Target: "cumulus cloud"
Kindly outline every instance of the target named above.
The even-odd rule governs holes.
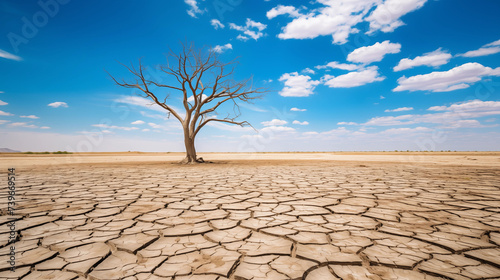
[[[63,102],[54,102],[47,105],[48,106],[55,108],[62,107],[68,108],[66,107],[68,107],[67,103]]]
[[[246,23],[244,26],[240,26],[233,23],[229,24],[230,28],[238,31],[243,32],[244,35],[241,34],[236,38],[245,41],[251,38],[257,41],[260,37],[264,36],[263,30],[266,29],[267,25],[254,21],[249,18],[246,19]]]
[[[218,19],[212,19],[210,22],[212,26],[216,29],[220,29],[219,28],[223,29],[225,26],[225,25],[221,23]]]
[[[290,111],[294,111],[301,112],[307,111],[307,109],[302,109],[294,107],[290,109]]]
[[[261,122],[262,125],[267,126],[279,126],[287,124],[287,121],[278,119],[274,119],[270,121],[267,121]]]
[[[192,17],[197,18],[197,14],[202,14],[206,11],[199,8],[197,0],[184,0],[185,3],[190,7],[188,11],[187,9],[187,13]]]
[[[439,72],[433,72],[428,74],[412,76],[411,78],[402,77],[398,79],[398,86],[392,91],[423,91],[444,92],[467,88],[472,84],[479,81],[484,77],[489,76],[500,76],[500,67],[493,69],[489,67],[486,67],[478,63],[467,63],[447,71]]]
[[[414,109],[413,107],[402,107],[400,108],[392,109],[388,109],[383,112],[395,112],[410,111]]]
[[[473,113],[473,112],[477,113],[484,112],[492,112],[500,114],[500,101],[490,101],[473,100],[465,102],[457,103],[448,106],[432,106],[426,110],[433,111],[443,111],[464,112]]]
[[[458,55],[460,56],[467,57],[474,57],[485,56],[498,53],[500,52],[500,39],[496,41],[485,45],[484,46],[477,50],[469,51],[463,54]]]
[[[339,63],[335,61],[331,62],[330,62],[325,65],[319,65],[314,68],[319,69],[323,69],[328,68],[346,70],[351,71],[356,70],[360,68],[360,66],[355,64],[351,64]]]
[[[356,26],[363,22],[368,22],[370,26],[369,34],[379,30],[383,32],[391,32],[400,26],[405,24],[399,19],[405,15],[420,8],[425,4],[426,0],[365,0],[361,1],[343,0],[318,0],[317,2],[323,5],[321,8],[309,10],[307,13],[299,14],[295,8],[288,6],[285,6],[289,8],[278,8],[279,6],[268,12],[268,18],[272,18],[280,14],[288,14],[295,18],[284,27],[278,37],[282,39],[308,39],[315,38],[319,36],[332,36],[333,43],[338,44],[345,44],[350,34],[354,34],[360,31]]]
[[[442,65],[447,64],[452,57],[452,55],[448,53],[443,51],[440,48],[432,52],[427,53],[422,56],[418,56],[413,59],[405,58],[400,61],[397,66],[392,69],[395,71],[400,71],[420,66],[431,66],[436,67]]]
[[[282,15],[286,14],[290,16],[295,18],[301,16],[301,15],[295,7],[291,6],[278,5],[278,6],[273,8],[266,13],[267,18],[270,19],[271,19],[280,15]]]
[[[360,31],[354,26],[363,21],[363,18],[379,0],[356,1],[338,0],[319,0],[318,2],[325,6],[304,15],[299,16],[286,25],[278,36],[281,39],[308,39],[315,38],[319,36],[332,36],[333,43],[338,44],[345,44],[349,35]]]
[[[8,105],[8,103],[4,102],[5,101],[0,100],[0,106]]]
[[[13,114],[6,112],[0,110],[0,116],[13,116]]]
[[[232,45],[229,43],[226,44],[221,46],[222,45],[215,45],[217,46],[213,47],[213,51],[218,52],[216,53],[221,53],[227,50],[228,50],[232,49]]]
[[[145,122],[141,120],[138,120],[131,123],[133,125],[140,125],[145,124]]]
[[[293,124],[300,125],[309,125],[309,122],[305,121],[301,122],[297,120],[295,120],[291,123]]]
[[[38,119],[40,118],[34,115],[29,115],[27,116],[20,116],[20,118],[25,118],[34,119]]]
[[[379,75],[377,66],[373,66],[362,70],[348,73],[343,75],[337,76],[325,75],[322,79],[324,84],[332,88],[348,88],[361,86],[366,84],[371,83],[378,81],[382,81],[386,78]]]
[[[419,9],[424,6],[427,0],[387,0],[377,6],[376,8],[365,20],[370,23],[370,30],[366,33],[370,34],[376,31],[389,32],[393,32],[397,28],[405,24],[399,19],[403,16],[411,12]]]
[[[0,49],[0,58],[3,58],[11,60],[21,61],[23,59],[20,57],[15,55]]]
[[[319,81],[312,80],[310,76],[304,75],[300,75],[296,72],[291,73],[286,73],[281,76],[279,81],[284,82],[284,88],[278,93],[282,96],[291,97],[305,97],[313,94],[315,87],[321,82]]]
[[[369,64],[373,62],[377,62],[382,60],[386,54],[391,54],[400,53],[401,45],[397,43],[392,43],[388,40],[387,40],[382,42],[383,43],[378,42],[371,46],[367,46],[356,49],[350,53],[347,57],[347,61],[358,63]]]
[[[300,72],[310,74],[315,74],[315,71],[309,68],[306,68]]]

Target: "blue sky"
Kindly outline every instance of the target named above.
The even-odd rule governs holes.
[[[118,63],[137,63],[140,58],[148,68],[148,75],[161,82],[172,82],[154,67],[165,62],[165,55],[170,47],[175,52],[180,50],[180,42],[192,42],[198,47],[212,48],[220,52],[220,59],[227,61],[237,58],[239,62],[234,76],[238,80],[253,76],[253,85],[270,90],[264,98],[241,108],[243,120],[248,120],[257,130],[222,124],[209,125],[197,136],[197,151],[352,151],[375,150],[500,150],[500,143],[500,22],[498,1],[432,0],[322,0],[305,2],[270,0],[239,0],[113,1],[42,0],[38,1],[12,1],[0,1],[0,147],[26,151],[183,151],[182,131],[176,118],[166,119],[166,113],[130,90],[116,86],[105,71],[119,78],[130,78],[126,69]],[[180,97],[171,97],[172,106],[180,105]]]

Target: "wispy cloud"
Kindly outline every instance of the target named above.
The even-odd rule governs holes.
[[[302,109],[294,107],[290,109],[290,111],[294,111],[301,112],[307,111],[307,109]]]
[[[458,55],[458,56],[469,57],[474,57],[485,56],[493,54],[500,53],[500,40],[498,40],[491,43],[487,44],[480,48],[476,50],[469,51],[463,54]]]
[[[0,110],[0,116],[13,116],[13,114],[6,112]]]
[[[421,91],[444,92],[467,88],[472,84],[479,81],[484,77],[489,76],[500,76],[500,67],[493,69],[489,67],[486,67],[478,63],[467,63],[444,72],[433,72],[428,74],[413,76],[408,78],[402,77],[398,79],[398,86],[392,90],[396,92],[401,91]]]
[[[20,61],[22,60],[22,58],[18,56],[5,51],[0,49],[0,58],[3,58],[11,60]]]
[[[184,0],[185,3],[190,7],[188,11],[187,9],[187,13],[192,17],[197,18],[197,15],[200,14],[200,15],[204,13],[206,11],[199,8],[197,0]]]
[[[39,117],[34,115],[30,115],[26,116],[20,116],[20,118],[24,118],[35,119],[39,119]]]
[[[238,35],[237,39],[239,39],[245,41],[251,38],[255,40],[257,40],[263,36],[264,36],[263,30],[266,29],[267,25],[254,21],[249,18],[247,18],[244,26],[240,26],[233,23],[229,24],[230,28],[244,33],[239,35]]]
[[[356,87],[375,82],[382,81],[386,78],[379,75],[378,68],[377,66],[373,66],[366,68],[359,71],[352,72],[342,75],[336,76],[326,75],[321,78],[324,84],[332,88],[349,88]]]
[[[267,126],[279,126],[287,124],[287,121],[278,119],[274,119],[270,121],[267,121],[261,122],[262,125]]]
[[[232,44],[228,43],[227,44],[220,46],[222,45],[217,45],[211,49],[214,49],[212,50],[218,53],[221,53],[227,50],[231,50],[232,48]]]
[[[300,125],[309,125],[309,122],[305,121],[301,122],[297,120],[295,120],[291,123],[293,124]]]
[[[422,56],[418,56],[413,59],[405,58],[400,61],[397,66],[392,69],[395,71],[400,71],[420,66],[430,66],[435,67],[447,64],[452,57],[452,55],[444,51],[440,48],[432,52],[427,53]]]
[[[0,101],[0,106],[7,105],[9,104],[1,100]]]
[[[54,102],[47,105],[48,106],[55,108],[62,107],[63,107],[67,108],[68,106],[68,104],[64,102]]]
[[[414,109],[413,107],[402,107],[400,108],[392,109],[388,109],[383,112],[395,112],[410,111]]]
[[[225,25],[221,23],[218,19],[212,19],[210,22],[212,26],[216,29],[220,29],[218,28],[222,29],[226,26]]]

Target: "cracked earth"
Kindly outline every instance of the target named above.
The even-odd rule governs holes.
[[[288,163],[226,163],[185,166],[171,164],[125,165],[61,165],[18,170],[16,224],[19,237],[16,242],[17,270],[11,273],[7,262],[9,251],[5,194],[1,193],[0,242],[0,279],[169,279],[173,280],[198,279],[216,280],[299,279],[311,280],[354,279],[500,279],[500,169],[496,167],[382,163],[342,163],[305,161]]]

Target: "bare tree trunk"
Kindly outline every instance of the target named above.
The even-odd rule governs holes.
[[[181,163],[185,163],[192,164],[197,163],[197,158],[195,146],[195,141],[194,137],[190,136],[189,131],[185,131],[184,135],[184,139],[186,150],[186,156],[181,162]]]

